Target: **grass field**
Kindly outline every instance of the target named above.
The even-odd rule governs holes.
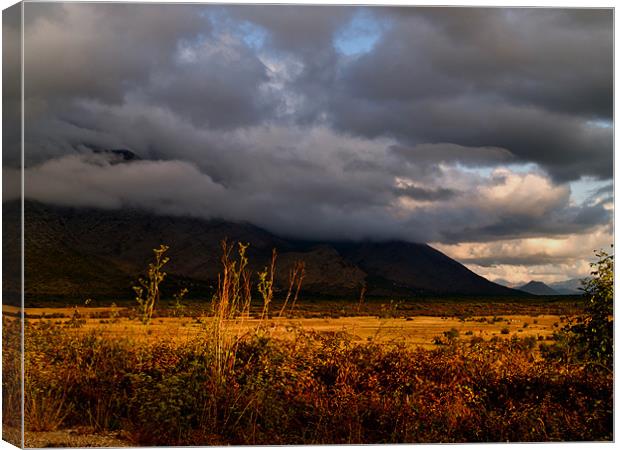
[[[471,316],[464,318],[431,315],[391,317],[365,316],[333,317],[277,317],[263,320],[252,318],[229,320],[226,325],[240,334],[253,330],[260,324],[269,329],[270,335],[275,338],[294,339],[296,330],[314,331],[326,335],[340,333],[347,334],[355,343],[370,342],[400,344],[432,348],[435,339],[455,330],[461,338],[467,340],[472,338],[488,340],[494,337],[505,337],[516,336],[521,338],[532,336],[541,340],[547,339],[567,320],[566,316],[547,314],[536,315],[510,314],[501,316]],[[107,338],[130,338],[140,341],[154,341],[162,339],[171,341],[186,342],[203,333],[208,318],[198,316],[158,317],[147,327],[134,318],[127,317],[131,311],[126,308],[94,307],[79,308],[26,308],[28,323],[51,321],[69,331],[83,333],[96,332]],[[72,317],[77,313],[81,319],[78,325]],[[5,307],[7,312],[16,312],[17,308]]]
[[[494,309],[502,314],[471,314],[489,312],[489,301],[461,301],[415,302],[324,303],[308,304],[281,316],[268,314],[260,320],[260,308],[250,308],[245,316],[220,320],[199,307],[159,308],[148,326],[142,323],[131,306],[97,306],[26,308],[26,446],[74,446],[282,444],[608,440],[612,438],[612,375],[546,358],[539,348],[554,344],[553,337],[579,309],[573,301],[499,302]],[[3,307],[4,344],[8,349],[18,336],[17,308]],[[18,368],[5,353],[5,396],[17,380]],[[9,395],[4,406],[16,403]],[[5,424],[5,434],[15,424]]]

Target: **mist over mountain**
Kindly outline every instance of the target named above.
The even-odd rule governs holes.
[[[25,243],[26,299],[47,298],[131,298],[131,285],[152,258],[152,249],[163,243],[169,246],[170,263],[166,266],[170,284],[187,286],[194,296],[210,298],[220,267],[220,241],[224,239],[249,243],[248,255],[251,269],[255,272],[263,269],[268,263],[273,247],[278,253],[276,272],[277,289],[283,289],[288,281],[288,272],[296,260],[303,260],[306,265],[306,276],[303,287],[304,294],[356,298],[365,284],[368,296],[469,295],[513,296],[521,293],[491,282],[477,275],[456,261],[425,244],[391,241],[385,242],[305,241],[282,238],[251,224],[183,217],[160,216],[137,210],[107,210],[88,208],[66,208],[27,201],[25,213]],[[4,214],[9,218],[18,214],[18,203],[4,203]],[[8,279],[4,289],[18,287]],[[7,233],[18,231],[5,226],[5,244]],[[11,248],[5,245],[4,251],[10,252]]]
[[[588,278],[588,277],[583,278],[575,278],[557,282],[547,284],[557,292],[561,295],[579,295],[583,294],[582,287],[582,281]]]

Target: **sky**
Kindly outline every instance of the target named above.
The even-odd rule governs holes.
[[[594,249],[608,248],[613,241],[613,19],[612,9],[373,7],[338,6],[26,3],[24,36],[26,197],[53,204],[110,208],[140,208],[158,213],[251,222],[277,234],[304,239],[353,240],[403,240],[428,243],[488,278],[514,284],[535,280],[550,282],[588,275]],[[140,160],[120,164],[113,155],[95,150],[130,149]]]

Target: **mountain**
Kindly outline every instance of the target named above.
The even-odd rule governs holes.
[[[558,295],[558,292],[551,288],[543,282],[537,281],[531,281],[526,284],[518,288],[520,290],[531,294],[538,295]]]
[[[163,243],[169,246],[170,261],[166,267],[168,292],[179,285],[188,286],[192,295],[208,299],[217,283],[217,275],[220,271],[221,239],[251,243],[247,253],[253,272],[261,270],[268,264],[273,247],[277,250],[276,289],[285,289],[290,269],[298,259],[306,262],[306,275],[302,289],[305,294],[357,298],[362,286],[366,284],[368,296],[461,295],[514,296],[523,293],[493,283],[474,273],[459,263],[427,245],[403,242],[313,242],[283,238],[250,224],[186,217],[160,216],[137,210],[109,210],[62,207],[27,201],[25,205],[25,259],[26,299],[49,298],[132,298],[131,287],[152,257],[152,249]],[[19,257],[11,254],[18,247],[10,245],[11,234],[18,231],[19,204],[5,202],[3,216],[8,225],[4,227],[3,253],[6,260]],[[3,289],[16,290],[19,283],[9,273]]]
[[[582,286],[582,278],[574,278],[559,282],[549,283],[549,286],[556,291],[561,295],[580,295],[584,293],[580,289]]]

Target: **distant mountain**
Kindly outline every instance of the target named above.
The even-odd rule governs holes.
[[[561,282],[549,283],[549,286],[556,291],[561,295],[580,295],[584,293],[580,289],[582,286],[582,278],[573,278]]]
[[[558,295],[558,292],[551,288],[543,282],[537,281],[531,281],[526,284],[518,288],[520,290],[531,294],[538,295]]]
[[[495,284],[474,273],[461,264],[427,245],[403,242],[311,242],[281,238],[251,224],[183,217],[159,216],[136,210],[111,210],[58,207],[27,201],[25,213],[25,251],[26,299],[47,298],[130,298],[132,285],[151,259],[153,249],[161,243],[169,245],[168,290],[183,285],[196,297],[210,298],[220,270],[220,240],[225,239],[250,243],[248,254],[253,272],[263,269],[268,263],[273,248],[278,249],[276,289],[285,289],[290,268],[298,259],[306,262],[306,275],[303,287],[304,294],[357,298],[362,286],[366,284],[368,296],[464,295],[499,296],[519,296],[521,292]],[[18,203],[5,203],[3,207],[4,231],[3,248],[4,258],[16,258],[10,253],[19,247],[10,245],[11,233],[18,233]],[[18,288],[18,283],[9,276],[4,283],[5,291]]]

